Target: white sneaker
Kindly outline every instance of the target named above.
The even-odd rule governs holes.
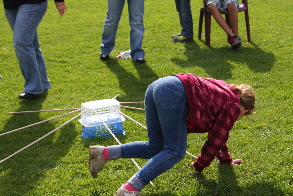
[[[104,147],[102,146],[90,146],[89,149],[89,166],[90,172],[93,178],[97,178],[98,174],[98,172],[102,170],[107,161],[104,158],[102,154]]]
[[[124,185],[122,185],[118,190],[114,196],[141,196],[141,193],[138,191],[127,191],[124,187]]]

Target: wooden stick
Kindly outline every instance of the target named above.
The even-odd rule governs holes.
[[[143,125],[129,116],[116,109],[113,109],[116,111],[126,117],[131,120],[145,129],[147,129],[147,127]]]
[[[118,93],[117,95],[112,98],[112,99],[116,99],[119,95]]]
[[[120,107],[131,109],[141,110],[145,111],[144,110],[143,108],[139,108],[127,106],[120,105]]]
[[[28,111],[11,112],[8,113],[13,114],[29,113],[45,112],[55,111],[59,111],[74,110],[81,109],[79,108],[68,108],[66,109],[60,109],[44,110]],[[140,101],[138,102],[120,102],[120,104],[124,104],[139,103],[144,103],[144,101]],[[122,106],[120,107],[125,107],[125,108],[127,107],[133,109],[143,110],[145,109],[139,108],[137,108],[133,107],[133,108],[129,106]],[[118,96],[120,95],[118,93],[113,99],[117,97]]]
[[[196,159],[199,157],[196,157],[196,156],[192,154],[187,151],[186,152],[186,153]]]
[[[35,123],[19,128],[14,130],[10,131],[0,134],[0,136],[5,135],[10,133],[15,132],[19,130],[20,130],[30,127],[46,122],[51,120],[65,116],[76,112],[82,110],[80,109],[64,114],[58,116],[45,120]]]
[[[50,132],[41,137],[28,145],[17,151],[4,159],[0,161],[0,163],[1,163],[12,157],[17,154],[31,146],[39,141],[43,139],[49,135],[53,133],[57,130],[64,126],[78,117],[84,113],[86,111],[82,112],[71,119],[58,127]]]
[[[138,102],[120,102],[120,104],[125,104],[138,103],[144,103],[144,101],[140,101]]]
[[[26,111],[12,112],[8,112],[12,114],[27,113],[42,112],[54,111],[58,111],[73,110],[77,110],[81,108],[68,108],[66,109],[59,109],[45,110],[30,111]]]

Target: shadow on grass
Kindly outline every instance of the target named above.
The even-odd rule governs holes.
[[[34,189],[38,181],[42,179],[46,172],[55,167],[60,158],[65,156],[70,148],[77,133],[73,131],[75,129],[74,124],[69,123],[59,130],[12,157],[0,164],[0,182],[1,186],[0,191],[0,195],[25,195]],[[1,161],[5,158],[33,142],[56,128],[53,123],[49,121],[44,123],[37,125],[4,135],[0,137],[0,143]],[[40,117],[40,113],[28,113],[24,114],[13,114],[6,123],[2,132],[6,132],[44,120]],[[21,101],[18,111],[25,111],[40,110],[42,107],[42,102],[46,99],[37,99],[39,100]],[[61,117],[61,122],[65,122],[72,117]]]
[[[110,59],[107,61],[105,61],[106,66],[115,74],[116,74],[119,80],[119,85],[120,89],[124,91],[126,95],[119,96],[119,100],[122,101],[143,101],[144,97],[144,93],[150,83],[151,84],[154,80],[158,79],[158,77],[156,73],[146,64],[139,64],[134,62],[133,65],[136,69],[139,77],[138,78],[131,73],[129,72],[125,69],[119,64],[119,60],[115,59]],[[141,97],[141,100],[135,100],[133,99],[137,99],[137,97]]]
[[[194,178],[198,180],[201,188],[197,190],[195,195],[213,196],[220,195],[226,196],[229,195],[248,196],[246,195],[264,196],[268,196],[285,195],[280,189],[276,188],[274,184],[270,182],[264,182],[266,181],[258,182],[242,187],[238,185],[237,180],[233,167],[223,164],[219,164],[219,179],[218,181],[206,179],[202,173],[198,173],[194,174]]]
[[[203,68],[212,78],[221,79],[223,80],[232,78],[232,71],[234,68],[233,63],[242,64],[240,65],[247,66],[251,71],[256,72],[265,73],[270,71],[274,64],[276,59],[273,53],[263,51],[262,49],[252,42],[248,43],[248,47],[244,47],[238,51],[233,51],[230,47],[216,48],[210,47],[207,49],[203,49],[199,47],[199,45],[194,42],[185,43],[185,49],[184,54],[189,60],[183,60],[179,58],[172,58],[172,61],[181,67],[193,67],[197,66]]]

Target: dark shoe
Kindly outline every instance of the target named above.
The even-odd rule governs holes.
[[[171,35],[172,39],[175,37],[182,36],[182,34],[180,32],[179,34],[175,34]]]
[[[193,41],[193,38],[188,38],[181,35],[179,36],[175,36],[173,39],[174,42],[179,43],[184,43]]]
[[[231,46],[231,47],[233,50],[237,50],[241,48],[242,47],[241,44],[242,40],[239,36],[235,35],[233,36],[228,36],[228,39],[227,40]]]
[[[143,58],[139,58],[135,61],[138,63],[143,64],[147,62],[143,59]]]
[[[19,95],[19,99],[31,99],[37,96],[37,94],[25,93],[25,92]]]
[[[100,60],[103,61],[109,60],[109,55],[107,55],[101,54],[100,56]]]

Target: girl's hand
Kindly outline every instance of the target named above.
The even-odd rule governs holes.
[[[201,173],[199,172],[195,169],[195,168],[193,164],[195,163],[193,161],[190,165],[190,168],[196,172],[197,173]]]
[[[242,164],[243,163],[243,159],[235,159],[234,161],[234,158],[230,164],[231,165],[235,165]]]

